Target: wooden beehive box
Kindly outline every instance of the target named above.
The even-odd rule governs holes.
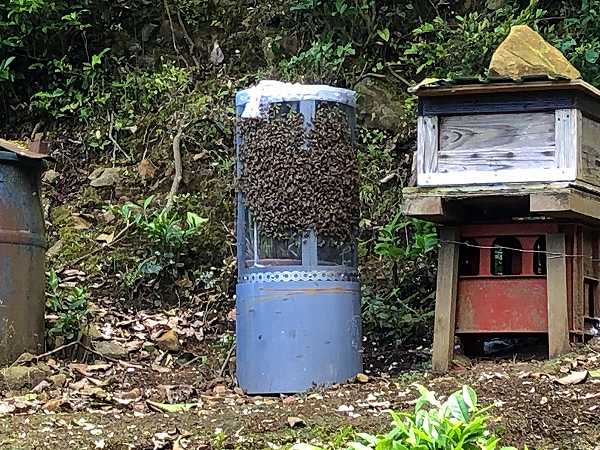
[[[539,80],[541,81],[484,83],[419,88],[415,91],[419,97],[418,116],[418,139],[415,168],[416,186],[405,191],[407,214],[424,217],[436,221],[447,221],[452,214],[442,203],[457,198],[463,199],[473,196],[520,197],[527,205],[521,213],[548,213],[573,211],[581,196],[597,201],[595,194],[600,195],[600,91],[582,80],[568,81]],[[594,209],[600,205],[588,203],[584,207]]]

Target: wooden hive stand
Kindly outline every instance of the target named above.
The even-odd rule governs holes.
[[[440,238],[433,349],[433,370],[447,371],[454,353],[456,336],[467,354],[481,349],[483,340],[496,335],[547,335],[549,358],[567,352],[571,342],[599,332],[600,302],[600,244],[600,92],[583,81],[557,81],[544,80],[518,83],[510,82],[419,88],[418,146],[415,159],[416,185],[404,189],[404,211],[408,215],[439,224]]]

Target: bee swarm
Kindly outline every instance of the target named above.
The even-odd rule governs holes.
[[[279,106],[272,106],[266,119],[242,119],[239,125],[242,140],[240,148],[241,177],[237,186],[244,194],[247,207],[263,233],[274,238],[280,238],[304,233],[313,228],[318,235],[344,241],[351,239],[357,227],[359,214],[358,169],[351,128],[346,112],[333,104],[321,103],[317,108],[312,129],[306,131],[303,126],[303,116],[295,111],[286,112]]]

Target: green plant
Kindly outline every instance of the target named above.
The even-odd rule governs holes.
[[[49,85],[47,90],[40,90],[33,95],[31,107],[43,112],[56,119],[68,116],[73,116],[83,121],[93,116],[97,108],[105,105],[110,98],[110,94],[97,86],[97,78],[102,74],[100,70],[104,56],[111,50],[107,48],[96,54],[91,55],[90,61],[84,62],[78,67],[68,61],[66,56],[50,61],[47,66],[47,70],[60,80]]]
[[[78,338],[82,329],[89,321],[91,317],[91,312],[88,301],[88,294],[84,288],[78,286],[72,287],[62,287],[58,276],[55,271],[51,270],[47,275],[47,290],[46,297],[47,317],[49,321],[49,325],[47,331],[48,338],[54,343],[59,339],[64,342],[71,342]]]
[[[403,220],[403,215],[399,212],[389,222],[380,229],[379,235],[374,248],[375,253],[381,257],[390,259],[392,262],[392,276],[395,288],[400,284],[399,266],[403,265],[404,267],[415,264],[433,250],[437,248],[438,240],[434,224],[416,219]]]
[[[566,2],[561,3],[560,14],[565,18],[563,22],[552,24],[545,30],[550,39],[581,72],[585,80],[593,84],[598,84],[600,80],[600,69],[597,64],[600,53],[600,0],[583,0],[577,4]]]
[[[350,42],[343,45],[336,44],[330,37],[312,42],[311,47],[287,60],[282,62],[281,67],[283,71],[288,77],[293,78],[292,74],[296,76],[301,73],[307,79],[318,81],[334,81],[346,59],[356,53]]]
[[[436,248],[438,240],[434,225],[431,223],[415,219],[402,220],[402,213],[397,213],[390,222],[382,227],[380,231],[377,244],[375,246],[375,252],[381,256],[388,257],[393,259],[410,258],[414,258],[427,253]],[[409,235],[409,227],[413,228],[412,239]],[[405,233],[404,236],[400,236],[401,231]]]
[[[434,312],[432,307],[433,301],[433,296],[417,291],[405,297],[401,288],[394,288],[388,291],[382,289],[379,293],[366,285],[363,289],[362,298],[362,319],[365,330],[377,335],[381,339],[399,344],[405,343],[418,337],[427,336],[430,332]]]
[[[191,242],[198,234],[208,220],[190,211],[182,212],[176,209],[168,210],[161,208],[152,208],[153,196],[146,198],[141,205],[129,202],[115,209],[125,222],[125,229],[132,230],[131,237],[135,239],[141,251],[134,268],[127,271],[124,276],[125,285],[131,288],[148,278],[158,281],[165,277],[172,282],[177,280],[178,271],[182,265],[180,261],[183,254],[187,253],[187,248]]]
[[[535,27],[539,20],[547,13],[538,6],[538,0],[531,0],[526,8],[521,9],[510,3],[491,11],[473,11],[464,15],[456,14],[451,20],[438,16],[431,21],[423,23],[413,30],[411,39],[405,48],[398,64],[403,66],[417,76],[424,77],[451,78],[461,76],[485,75],[492,54],[496,47],[509,33],[511,26],[519,24],[528,24]]]
[[[361,442],[350,442],[345,448],[349,450],[492,450],[498,449],[500,439],[488,430],[488,423],[489,417],[487,413],[490,407],[480,408],[477,403],[477,396],[474,390],[467,386],[454,393],[443,403],[437,399],[434,393],[422,386],[416,385],[420,395],[412,413],[391,413],[393,421],[392,428],[388,433],[381,435],[374,435],[366,433],[356,434]],[[304,444],[293,446],[292,450],[324,450],[323,448]],[[517,450],[512,447],[502,447],[501,450]]]

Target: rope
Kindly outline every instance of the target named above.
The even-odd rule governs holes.
[[[527,253],[532,253],[545,254],[549,258],[585,258],[590,260],[593,262],[600,262],[600,258],[593,258],[592,256],[580,254],[568,254],[548,251],[544,250],[540,250],[515,248],[504,246],[497,245],[491,246],[485,246],[473,244],[468,242],[448,240],[440,240],[440,243],[445,244],[452,244],[461,245],[466,247],[482,249],[499,249],[512,251],[516,252]]]

